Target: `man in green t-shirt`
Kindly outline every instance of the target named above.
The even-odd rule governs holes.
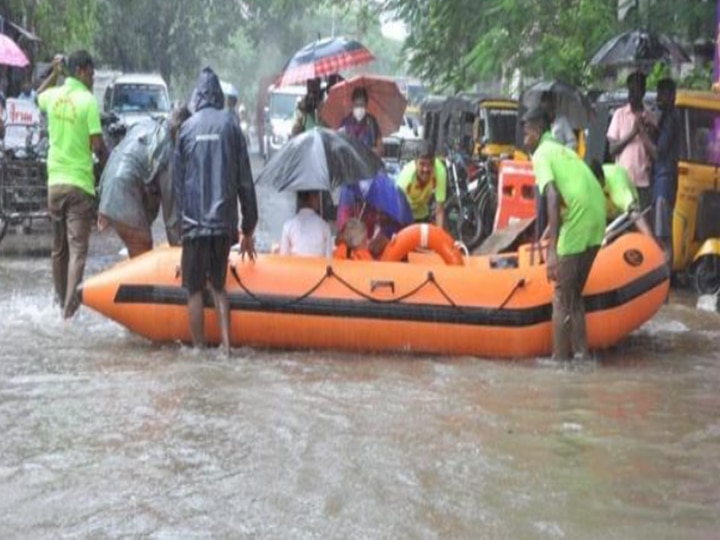
[[[607,220],[612,221],[624,213],[631,219],[642,233],[652,236],[652,231],[643,216],[639,211],[639,194],[626,169],[620,165],[614,164],[601,164],[595,159],[591,164],[591,169],[600,183],[606,198]]]
[[[50,148],[47,161],[48,179],[48,207],[53,227],[52,269],[56,297],[62,308],[64,318],[71,318],[79,306],[79,300],[76,289],[82,279],[88,250],[89,238],[94,213],[95,185],[93,166],[93,150],[103,164],[106,156],[97,102],[92,93],[94,70],[92,59],[88,52],[80,50],[71,54],[67,61],[66,79],[62,86],[52,88],[63,70],[64,60],[61,56],[54,57],[52,74],[39,87],[37,100],[41,111],[47,115]]]
[[[525,145],[533,152],[532,160],[538,193],[546,202],[549,230],[549,243],[547,261],[547,277],[556,284],[553,302],[553,356],[557,359],[571,359],[574,352],[583,357],[588,357],[585,318],[582,293],[593,263],[603,239],[606,222],[605,198],[602,190],[590,169],[576,153],[557,142],[550,133],[550,121],[543,109],[530,110],[523,118],[524,124]]]
[[[435,224],[442,228],[444,224],[444,206],[447,195],[447,175],[444,164],[436,157],[433,145],[427,141],[422,141],[419,146],[416,159],[406,164],[396,179],[396,184],[406,196],[413,213],[414,222],[427,222],[434,218]],[[434,200],[435,205],[434,216],[431,215],[431,204]]]

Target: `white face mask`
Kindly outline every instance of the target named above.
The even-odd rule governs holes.
[[[363,120],[366,114],[366,108],[362,106],[357,106],[353,108],[353,115],[354,117],[358,122]]]

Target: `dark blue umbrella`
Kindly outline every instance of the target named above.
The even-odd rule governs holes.
[[[382,212],[394,222],[394,226],[386,223],[384,232],[387,236],[391,236],[401,228],[414,222],[412,211],[406,196],[402,191],[386,173],[380,172],[372,180],[363,180],[355,184],[343,186],[340,196],[338,216],[338,224],[341,228],[348,218],[358,214],[353,210],[359,203],[371,208],[377,212]],[[366,208],[362,213],[367,212]]]
[[[371,181],[365,195],[364,199],[367,204],[384,213],[394,220],[397,224],[403,227],[414,222],[413,214],[407,198],[401,189],[382,171]]]

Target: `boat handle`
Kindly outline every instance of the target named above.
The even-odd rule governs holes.
[[[390,280],[372,280],[370,286],[371,293],[375,293],[376,289],[385,288],[390,288],[392,294],[395,294],[395,286],[394,281]]]

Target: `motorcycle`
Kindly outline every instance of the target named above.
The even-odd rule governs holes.
[[[497,198],[491,179],[491,173],[486,162],[479,163],[472,176],[469,174],[467,160],[461,153],[448,150],[445,160],[447,171],[447,181],[448,197],[445,204],[446,227],[456,239],[460,241],[470,250],[475,249],[492,232],[492,222],[497,202]]]

